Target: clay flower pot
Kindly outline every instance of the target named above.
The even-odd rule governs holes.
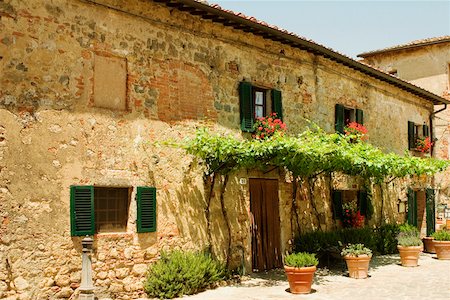
[[[409,267],[414,267],[418,266],[418,262],[419,256],[423,249],[423,247],[421,246],[402,246],[398,245],[397,247],[399,251],[400,255],[401,261],[402,266]]]
[[[316,266],[304,267],[294,267],[284,266],[285,272],[286,273],[290,288],[290,292],[294,294],[307,294],[311,292],[312,281],[313,281],[315,270],[316,272]]]
[[[364,254],[364,255],[355,256],[351,255],[348,255],[344,256],[348,269],[349,273],[349,277],[357,279],[363,279],[368,277],[368,273],[369,265],[372,255],[368,255]]]
[[[422,239],[424,246],[424,251],[428,253],[436,253],[434,246],[434,242],[433,244],[434,238],[432,237],[425,237]]]
[[[434,240],[434,245],[436,253],[438,259],[445,260],[450,260],[450,241],[438,241]]]

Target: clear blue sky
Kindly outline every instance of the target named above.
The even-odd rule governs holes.
[[[231,0],[225,0],[221,1],[209,0],[210,4],[217,4],[226,9],[230,9],[236,12],[240,12],[293,32],[299,35],[315,41],[342,53],[355,58],[357,54],[368,51],[387,47],[408,42],[414,40],[439,36],[450,35],[450,0],[442,1],[413,1],[399,0],[395,1],[375,0],[343,1],[315,1],[293,0],[288,1],[250,0],[245,1]]]

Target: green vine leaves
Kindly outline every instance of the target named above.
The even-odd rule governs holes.
[[[406,152],[404,156],[391,153],[384,153],[381,149],[362,141],[355,142],[340,134],[329,134],[317,127],[305,131],[297,136],[282,136],[276,134],[272,137],[263,141],[254,139],[248,140],[240,139],[230,135],[222,135],[210,133],[207,129],[199,129],[193,138],[186,139],[184,143],[177,145],[194,155],[202,161],[206,167],[206,174],[218,173],[223,174],[242,168],[263,168],[269,166],[276,166],[284,168],[290,171],[294,177],[301,177],[305,178],[312,177],[325,172],[340,172],[350,175],[356,175],[379,182],[388,177],[400,178],[411,175],[431,175],[444,170],[450,165],[450,161],[427,158],[413,157]]]

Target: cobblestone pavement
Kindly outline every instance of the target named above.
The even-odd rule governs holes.
[[[366,300],[384,299],[407,300],[421,300],[425,299],[442,300],[450,300],[450,260],[436,260],[435,255],[421,254],[418,267],[402,267],[399,263],[399,255],[379,256],[372,259],[369,271],[369,279],[350,279],[346,274],[344,265],[335,270],[319,269],[316,275],[312,293],[307,295],[293,295],[288,292],[288,284],[281,270],[272,271],[266,274],[253,275],[249,280],[244,281],[238,285],[222,287],[195,295],[182,298],[192,300],[196,299],[219,300],[228,300],[232,299],[247,300],[266,300],[273,299],[282,300],[286,299],[329,300],[338,300],[342,299],[349,300],[357,299]]]

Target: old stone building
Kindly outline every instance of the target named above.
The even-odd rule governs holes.
[[[348,201],[355,200],[362,187],[358,179],[339,175],[318,180],[313,199],[307,200],[299,188],[297,202],[300,229],[292,225],[292,185],[288,174],[278,169],[268,171],[242,170],[232,174],[226,187],[216,184],[210,208],[211,240],[207,237],[205,186],[202,168],[183,151],[158,144],[169,139],[178,140],[191,135],[201,126],[246,137],[243,110],[252,111],[259,105],[265,114],[275,110],[282,114],[291,135],[303,131],[309,118],[328,132],[335,132],[336,111],[348,119],[363,122],[370,132],[369,142],[386,150],[401,154],[408,148],[408,121],[431,127],[434,106],[447,102],[444,98],[344,56],[318,44],[253,19],[193,0],[134,0],[126,1],[104,0],[3,0],[0,6],[0,298],[23,299],[69,298],[76,291],[80,281],[81,255],[81,237],[86,234],[94,236],[93,273],[97,296],[118,299],[134,299],[143,295],[142,284],[148,264],[155,260],[163,249],[203,249],[210,244],[217,257],[231,256],[231,268],[244,267],[247,271],[278,266],[281,253],[290,250],[292,239],[297,232],[315,229],[332,229],[340,225],[333,217],[330,195],[336,189]],[[275,248],[277,259],[264,266],[252,265],[252,202],[267,198],[276,212],[267,223],[278,227]],[[422,190],[430,185],[431,179],[419,178],[415,182],[396,180],[386,186],[384,211],[379,191],[375,188],[373,198],[374,214],[369,223],[405,221],[404,207],[408,185]],[[227,236],[231,236],[231,253],[226,253]],[[220,204],[221,188],[228,222]],[[313,213],[311,201],[315,201],[317,211]],[[262,191],[258,196],[252,190]]]
[[[400,78],[434,93],[450,101],[450,36],[438,37],[415,41],[405,44],[368,52],[359,55],[364,62]],[[450,135],[450,111],[446,105],[435,106],[435,111],[433,121],[433,127],[434,131],[433,136],[434,143],[433,150],[433,155],[441,159],[449,159],[450,147],[449,149]],[[444,224],[445,219],[450,220],[450,173],[446,172],[435,177],[436,185],[439,189],[437,211],[438,220]],[[444,214],[446,205],[448,209],[447,214]]]

